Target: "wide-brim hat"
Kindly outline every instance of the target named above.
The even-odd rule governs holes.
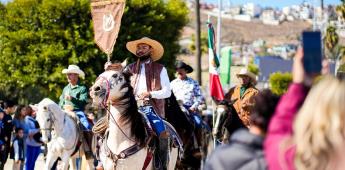
[[[143,38],[136,40],[128,42],[127,41],[126,47],[129,51],[135,55],[136,55],[137,45],[140,44],[146,44],[151,46],[153,50],[152,51],[151,58],[153,61],[157,61],[158,60],[162,57],[164,53],[164,49],[162,45],[157,41],[149,38],[147,37],[143,37]]]
[[[181,69],[181,68],[185,69],[187,73],[189,73],[193,72],[193,68],[189,65],[185,63],[182,61],[177,61],[175,65],[176,70],[177,69]]]
[[[80,75],[78,76],[82,78],[86,77],[85,76],[85,73],[76,65],[69,65],[67,69],[63,69],[62,73],[64,74],[73,73]]]
[[[256,75],[248,70],[247,68],[242,68],[238,74],[236,74],[237,77],[244,76],[250,77],[251,78],[251,82],[255,84],[256,84]]]

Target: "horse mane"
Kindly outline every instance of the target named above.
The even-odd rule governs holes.
[[[182,111],[178,102],[177,101],[175,96],[173,92],[172,92],[170,97],[165,99],[166,104],[165,105],[165,112],[167,121],[173,125],[175,129],[179,132],[181,132],[181,130],[185,130],[187,134],[185,135],[190,136],[191,136],[193,132],[194,128],[192,124],[188,119],[184,112]],[[181,134],[178,135],[182,136]]]
[[[145,143],[146,137],[146,133],[144,120],[142,115],[138,112],[138,108],[136,100],[134,95],[133,88],[130,84],[130,76],[132,75],[125,71],[121,70],[125,78],[126,83],[121,87],[121,89],[126,88],[128,88],[128,90],[125,94],[125,95],[120,98],[119,101],[124,101],[119,104],[125,106],[126,109],[125,109],[124,113],[121,113],[120,120],[119,118],[121,124],[126,124],[131,122],[131,134],[133,134],[135,138],[139,143],[139,145],[144,145]]]

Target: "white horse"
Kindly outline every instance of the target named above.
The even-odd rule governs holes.
[[[118,64],[120,69],[116,70],[110,70],[106,71],[100,75],[94,84],[90,89],[90,94],[93,99],[93,104],[106,106],[109,114],[108,118],[109,126],[105,134],[105,139],[100,149],[100,158],[103,165],[104,169],[109,170],[115,169],[136,170],[143,169],[144,165],[144,162],[149,162],[146,160],[153,160],[147,157],[149,149],[145,142],[145,124],[140,113],[138,112],[136,103],[133,92],[133,88],[130,86],[129,75],[123,73],[122,66]],[[169,160],[168,169],[174,170],[178,155],[178,148],[174,147],[170,147],[169,154]],[[131,147],[137,148],[129,155],[123,154]],[[153,169],[152,161],[147,165],[149,169]]]
[[[54,102],[51,99],[45,98],[38,104],[36,118],[40,126],[42,133],[42,142],[47,143],[48,149],[46,160],[45,170],[50,170],[56,160],[60,157],[62,165],[58,166],[62,169],[67,170],[68,168],[68,161],[70,160],[71,169],[76,169],[75,164],[75,159],[70,159],[72,155],[75,151],[79,141],[79,135],[80,135],[78,126],[75,120],[64,111]],[[93,160],[88,160],[88,165],[90,169],[94,169]],[[48,143],[48,139],[52,130],[53,130],[52,138]],[[79,151],[76,155],[80,153],[83,154],[82,144]]]

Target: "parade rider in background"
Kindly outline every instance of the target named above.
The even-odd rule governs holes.
[[[131,85],[134,90],[134,94],[138,102],[139,110],[140,111],[145,114],[153,129],[159,137],[159,146],[156,153],[155,158],[159,157],[160,161],[155,160],[155,167],[158,167],[160,162],[161,168],[158,169],[167,169],[168,151],[168,140],[169,134],[166,129],[162,120],[165,116],[165,98],[169,98],[171,94],[170,83],[166,68],[162,65],[156,62],[158,60],[163,56],[164,50],[163,46],[158,41],[145,37],[138,40],[131,41],[126,44],[127,49],[136,56],[137,61],[131,64],[127,67],[132,74],[131,81]]]
[[[197,81],[193,80],[192,78],[187,76],[188,73],[192,73],[193,72],[193,68],[185,63],[181,61],[178,61],[175,66],[177,75],[177,78],[172,81],[170,85],[173,92],[176,97],[176,101],[181,101],[184,107],[189,111],[189,115],[191,118],[197,129],[199,131],[202,127],[202,119],[198,112],[198,109],[200,105],[204,103],[204,98],[202,95],[200,87]],[[198,147],[202,146],[200,145],[202,144],[198,143]]]
[[[250,117],[251,111],[254,105],[254,96],[256,96],[259,92],[256,88],[255,86],[256,82],[256,76],[246,68],[244,68],[236,75],[240,81],[240,84],[230,89],[228,93],[225,96],[226,100],[230,101],[232,103],[234,102],[233,106],[238,114],[243,123],[248,127],[250,126]]]
[[[79,80],[79,77],[84,79],[85,73],[76,65],[69,65],[67,69],[63,69],[62,74],[66,74],[69,85],[65,86],[61,95],[59,104],[64,110],[68,111],[72,111],[76,114],[79,119],[80,122],[83,126],[84,136],[86,140],[86,144],[84,141],[84,149],[86,149],[86,155],[87,159],[91,158],[92,154],[90,148],[91,143],[92,133],[91,131],[92,127],[87,118],[84,112],[85,107],[87,103],[88,97],[88,90],[85,85],[81,84]]]

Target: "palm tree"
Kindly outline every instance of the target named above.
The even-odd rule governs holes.
[[[326,35],[324,39],[324,43],[327,50],[331,55],[330,57],[333,58],[337,57],[335,56],[334,55],[334,50],[338,43],[339,39],[339,37],[337,33],[336,32],[336,27],[332,26],[328,26],[327,30],[326,31]]]

